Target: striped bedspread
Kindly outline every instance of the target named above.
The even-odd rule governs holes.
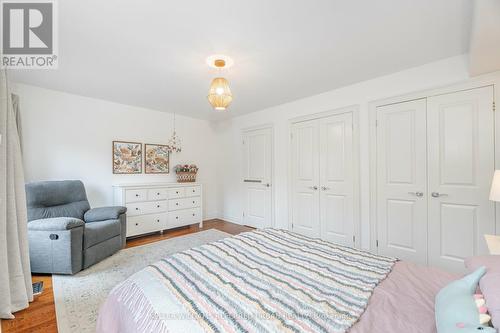
[[[133,309],[140,326],[146,331],[167,332],[179,331],[173,327],[182,328],[180,322],[185,321],[186,333],[195,331],[206,332],[345,332],[360,318],[374,289],[389,273],[396,259],[385,257],[303,236],[288,231],[272,229],[264,229],[238,235],[172,255],[148,267],[136,277],[127,280],[111,292]],[[153,296],[145,297],[147,285],[153,281],[155,286]],[[163,308],[154,304],[163,301],[170,305]],[[172,327],[169,320],[175,321]]]

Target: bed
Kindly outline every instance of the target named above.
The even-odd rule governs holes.
[[[435,269],[421,266],[310,238],[284,230],[264,229],[241,234],[172,255],[135,274],[114,288],[100,310],[97,325],[97,333],[165,332],[325,332],[384,333],[417,332],[428,333],[435,332],[434,299],[438,291],[458,276]]]

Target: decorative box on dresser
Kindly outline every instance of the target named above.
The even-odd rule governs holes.
[[[199,183],[146,183],[142,184],[118,184],[113,186],[114,190],[114,204],[127,207],[127,229],[126,236],[129,237],[150,233],[197,223],[202,227],[202,185]]]

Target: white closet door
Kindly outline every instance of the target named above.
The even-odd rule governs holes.
[[[271,189],[272,183],[272,149],[273,145],[271,127],[262,129],[248,130],[243,133],[243,177],[243,186],[245,194],[244,210],[243,215],[243,224],[251,226],[255,228],[264,228],[272,226],[272,193]]]
[[[490,184],[494,170],[494,133],[493,90],[492,86],[428,98],[429,182],[429,192],[433,192],[429,199],[429,264],[457,271],[464,271],[464,258],[474,255],[487,253],[483,234],[495,234],[495,217],[494,204],[488,200]]]
[[[321,210],[320,214],[321,238],[325,240],[344,245],[350,246],[354,246],[354,222],[353,199],[354,192],[353,173],[353,118],[352,113],[347,113],[325,118],[320,120],[320,204]]]
[[[419,263],[426,264],[427,260],[427,217],[426,184],[427,180],[426,169],[426,101],[423,99],[384,106],[377,108],[377,227],[378,249],[379,253]]]
[[[296,232],[312,237],[320,237],[319,208],[319,124],[318,120],[311,120],[292,125],[292,187],[292,229]]]

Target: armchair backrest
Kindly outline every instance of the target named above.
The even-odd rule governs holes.
[[[28,221],[45,218],[62,217],[72,217],[82,219],[86,211],[91,208],[87,199],[85,188],[82,182],[78,180],[66,180],[64,181],[45,181],[29,183],[25,186],[26,190],[28,217]]]

